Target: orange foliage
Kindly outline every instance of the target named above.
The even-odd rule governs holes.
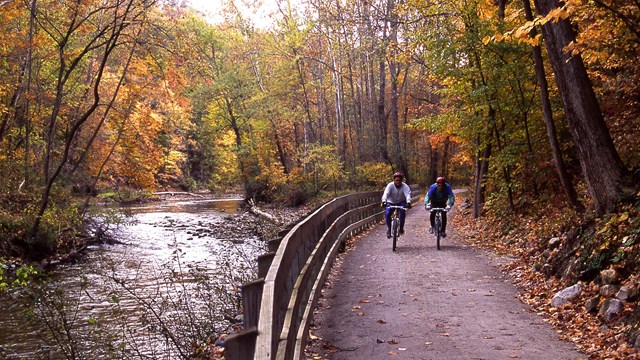
[[[158,136],[162,126],[162,120],[159,115],[144,105],[139,105],[124,125],[124,131],[115,153],[108,165],[107,173],[118,183],[132,187],[152,189],[156,184],[154,176],[162,166],[162,152],[155,140]]]

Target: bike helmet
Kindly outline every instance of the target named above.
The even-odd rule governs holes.
[[[393,179],[396,179],[394,178],[399,177],[401,179],[405,178],[404,177],[402,173],[401,172],[397,172],[393,174]]]
[[[438,177],[436,181],[437,184],[444,184],[445,182],[445,178],[443,177]]]

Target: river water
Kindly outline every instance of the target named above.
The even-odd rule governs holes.
[[[123,244],[94,246],[82,261],[57,267],[50,275],[50,280],[38,291],[16,291],[4,295],[0,302],[0,359],[126,359],[130,358],[163,359],[186,358],[195,341],[205,341],[229,330],[233,320],[239,319],[239,285],[255,277],[257,255],[265,251],[266,243],[255,234],[246,230],[247,226],[234,226],[233,221],[250,221],[237,211],[242,199],[225,199],[163,203],[131,208],[134,222],[115,231],[115,238]]]

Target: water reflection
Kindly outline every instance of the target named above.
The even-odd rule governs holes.
[[[218,213],[222,211],[234,214],[237,213],[244,200],[240,197],[235,199],[210,199],[183,201],[166,201],[150,203],[142,205],[137,205],[126,207],[134,213],[157,213],[161,212],[174,213],[193,213],[202,214],[208,212],[213,212]]]
[[[183,356],[178,349],[186,337],[201,332],[213,323],[222,323],[225,317],[234,315],[224,313],[236,290],[235,283],[253,278],[255,270],[255,257],[266,250],[264,242],[256,237],[246,237],[232,242],[216,230],[229,214],[237,214],[242,199],[227,199],[160,203],[130,208],[136,222],[116,232],[121,245],[103,245],[92,248],[84,262],[59,267],[52,275],[48,296],[56,300],[42,298],[38,304],[39,312],[48,314],[50,324],[40,324],[41,328],[32,328],[25,324],[18,309],[22,305],[16,296],[12,299],[3,299],[0,305],[0,358],[6,359],[69,358],[71,351],[77,351],[75,358],[175,358]],[[52,327],[67,345],[67,353],[62,353],[51,336]],[[56,301],[66,304],[65,308],[56,314]]]

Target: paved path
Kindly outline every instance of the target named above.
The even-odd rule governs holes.
[[[440,251],[436,250],[434,236],[426,234],[428,214],[419,204],[408,212],[405,235],[399,239],[397,253],[391,252],[391,240],[386,239],[384,225],[378,226],[338,259],[321,298],[311,333],[321,339],[312,348],[316,358],[329,359],[448,359],[488,359],[587,359],[570,343],[561,341],[550,325],[516,298],[516,289],[495,266],[499,258],[465,245],[459,240],[451,214],[448,235]]]

